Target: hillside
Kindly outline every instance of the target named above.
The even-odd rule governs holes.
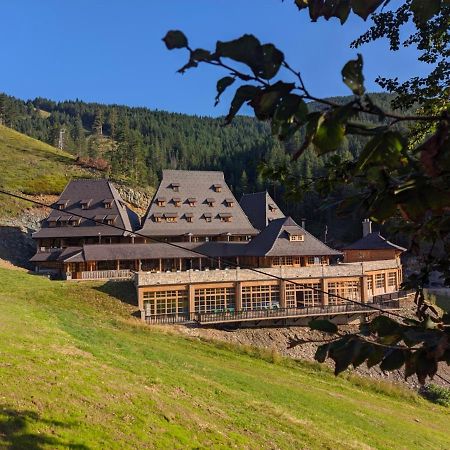
[[[428,403],[409,392],[349,376],[335,378],[327,369],[283,359],[276,354],[188,338],[156,328],[143,325],[129,315],[136,307],[121,302],[113,295],[120,286],[124,295],[127,286],[114,283],[103,285],[54,282],[16,270],[0,269],[0,382],[2,386],[0,417],[0,447],[48,449],[61,448],[286,448],[381,448],[433,449],[450,447],[448,431],[450,410]]]
[[[91,177],[92,174],[76,165],[74,156],[68,153],[6,127],[0,125],[0,165],[2,169],[0,173],[0,187],[13,192],[34,196],[39,195],[55,195],[61,192],[69,179],[76,177]],[[0,219],[9,218],[23,212],[23,208],[30,207],[29,203],[2,196],[1,201]]]

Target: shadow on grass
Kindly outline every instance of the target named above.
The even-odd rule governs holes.
[[[94,288],[97,290],[121,301],[122,302],[134,306],[138,305],[136,293],[136,289],[133,282],[129,281],[109,281],[99,286]]]
[[[0,404],[0,447],[12,450],[15,449],[40,450],[44,448],[60,447],[78,450],[86,450],[90,449],[86,445],[73,443],[64,441],[52,435],[39,432],[30,432],[30,426],[42,424],[48,428],[59,427],[66,427],[70,426],[62,422],[44,419],[39,416],[36,412],[27,410],[21,411]]]

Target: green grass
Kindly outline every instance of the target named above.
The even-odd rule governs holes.
[[[284,359],[273,353],[192,339],[142,324],[129,315],[135,308],[114,298],[115,285],[85,284],[51,281],[19,271],[0,268],[0,447],[41,449],[46,448],[104,449],[141,448],[249,448],[256,449],[293,448],[361,449],[368,448],[441,449],[450,447],[450,412],[406,390],[347,376],[336,378],[325,368]]]
[[[59,194],[71,178],[78,177],[91,177],[90,173],[75,165],[75,158],[70,154],[8,128],[0,125],[0,187],[12,191],[30,195],[45,194]],[[19,213],[31,205],[27,202],[23,202],[2,196],[0,217],[9,217]]]

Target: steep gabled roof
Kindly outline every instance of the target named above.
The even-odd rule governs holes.
[[[406,249],[391,242],[379,234],[379,232],[372,232],[350,245],[344,248],[344,250],[382,250],[387,249],[396,250],[401,252],[406,251]]]
[[[114,225],[134,232],[139,224],[139,217],[126,206],[116,189],[108,180],[100,179],[80,179],[70,181],[55,204],[64,206],[64,211],[52,210],[48,218],[42,224],[42,228],[33,234],[33,238],[54,238],[94,236],[121,236],[129,233],[103,225],[99,225],[89,219],[111,216],[117,216]],[[70,217],[71,213],[82,215],[88,219],[81,219],[78,226],[63,226],[49,227],[49,222],[61,221],[61,217]],[[110,208],[105,208],[105,200],[112,202]],[[88,201],[86,210],[82,208],[82,202]],[[72,216],[72,219],[77,219],[77,216]]]
[[[253,227],[237,202],[225,181],[223,172],[213,171],[164,170],[162,180],[144,218],[142,228],[139,232],[148,236],[179,236],[187,234],[212,236],[230,233],[232,235],[257,235],[257,230]],[[167,214],[176,214],[177,220],[169,222],[165,220],[155,221],[153,217],[174,217]],[[172,198],[181,198],[179,206],[175,206]],[[164,206],[158,205],[157,199],[165,198]],[[214,198],[213,206],[207,200]],[[185,217],[190,217],[189,223]],[[209,222],[205,217],[211,217]],[[229,207],[231,199],[233,205]]]
[[[267,191],[262,192],[247,194],[244,193],[240,201],[240,205],[254,227],[260,230],[264,229],[271,221],[285,217],[285,216],[278,206],[268,193]]]
[[[323,256],[340,255],[341,253],[329,247],[323,243],[301,227],[290,217],[273,220],[260,234],[251,240],[246,249],[245,255],[250,256]],[[303,236],[303,241],[293,241],[289,239],[289,235],[298,235]]]

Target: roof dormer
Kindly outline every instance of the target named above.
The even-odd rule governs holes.
[[[214,207],[216,200],[213,198],[207,198],[206,200],[206,204],[207,203],[209,207]]]
[[[214,191],[218,193],[222,191],[222,185],[220,184],[214,184],[212,187]]]
[[[102,203],[103,203],[103,207],[106,209],[111,209],[112,207],[113,199],[104,199]]]
[[[80,201],[81,209],[85,210],[89,208],[92,202],[92,199],[83,199]]]
[[[196,206],[197,202],[197,199],[195,197],[191,197],[187,199],[187,201],[190,207],[192,207]]]
[[[232,198],[226,198],[224,202],[227,207],[233,207],[235,202],[236,201]]]
[[[156,198],[156,204],[161,207],[164,207],[166,203],[166,198],[161,196]]]
[[[56,204],[56,208],[59,210],[63,210],[67,207],[68,203],[68,200],[59,200]]]
[[[179,192],[180,184],[181,183],[176,182],[172,182],[170,187],[171,187],[174,192]]]

